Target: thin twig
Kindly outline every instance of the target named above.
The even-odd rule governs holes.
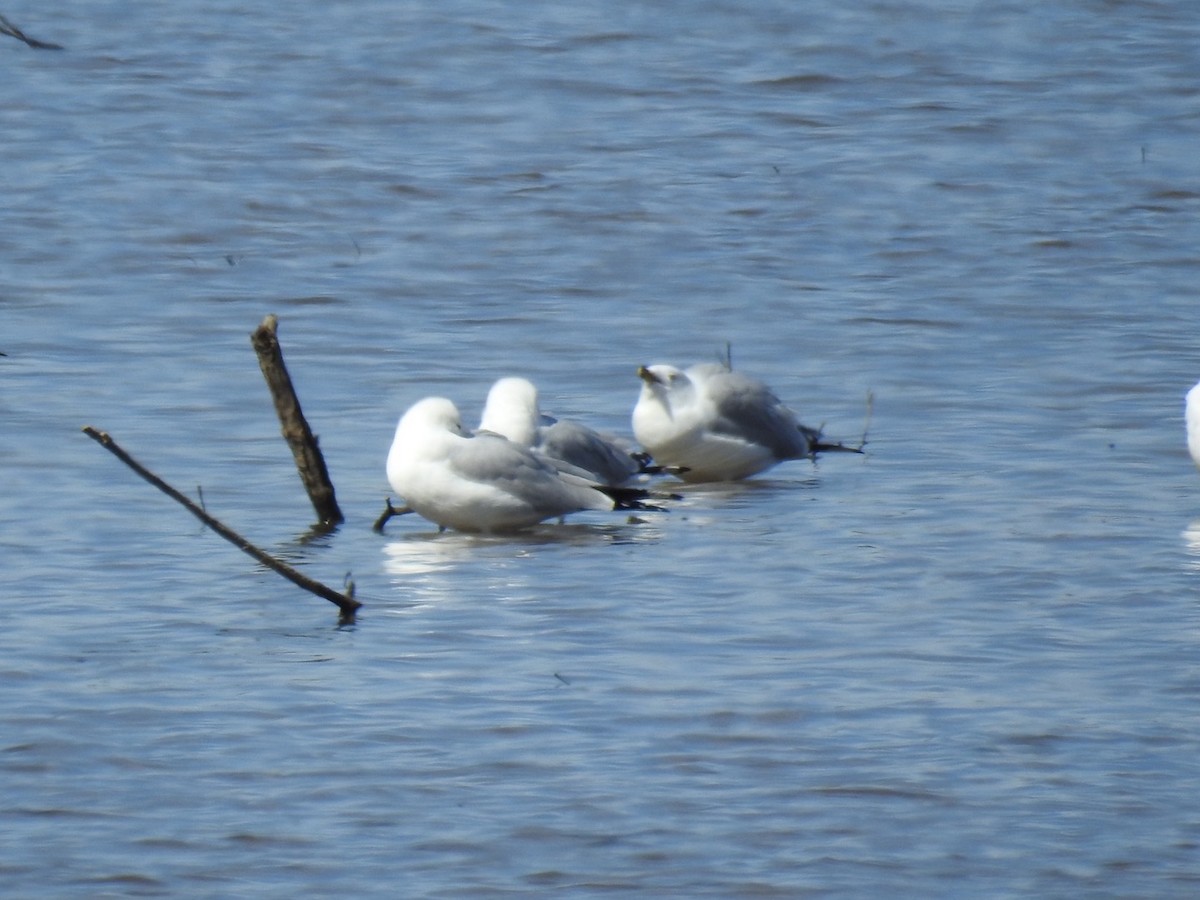
[[[341,613],[342,623],[353,621],[356,612],[362,605],[350,595],[338,592],[308,577],[262,550],[210,515],[194,502],[137,462],[106,433],[85,425],[83,432],[106,448],[142,478],[182,505],[208,527],[262,564],[286,578],[298,586],[337,605]]]
[[[5,17],[0,14],[0,34],[11,36],[23,42],[28,46],[34,49],[55,50],[62,50],[64,46],[54,43],[41,41],[27,36],[24,32]]]
[[[398,508],[393,506],[390,497],[386,499],[386,505],[384,510],[377,519],[373,526],[373,530],[377,533],[382,534],[384,530],[385,525],[392,517],[412,513],[412,509],[406,505]]]
[[[866,445],[868,441],[868,433],[873,415],[874,399],[873,391],[868,390],[866,397],[866,409],[862,437],[858,449],[861,451]]]

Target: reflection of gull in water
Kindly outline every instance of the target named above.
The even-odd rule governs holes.
[[[404,613],[432,603],[453,599],[460,591],[453,574],[456,568],[471,561],[478,537],[454,532],[437,533],[407,533],[403,538],[389,541],[383,545],[383,567],[397,591],[390,599],[388,605],[393,612]]]
[[[616,545],[655,543],[664,537],[661,529],[653,520],[636,523],[570,524],[542,527],[513,536],[469,534],[456,531],[409,533],[383,544],[383,568],[395,592],[387,604],[370,604],[372,609],[384,608],[393,614],[406,613],[433,603],[454,602],[463,598],[464,585],[486,588],[489,597],[506,596],[524,591],[544,595],[544,569],[531,562],[537,556],[554,555],[562,566],[572,566],[580,548],[605,548]],[[607,555],[590,556],[591,560],[606,559]]]
[[[400,576],[425,575],[450,571],[464,563],[476,564],[481,560],[505,560],[522,557],[544,547],[577,547],[653,543],[663,539],[662,529],[649,519],[635,522],[615,522],[610,524],[576,523],[555,524],[524,531],[516,535],[491,535],[453,531],[437,532],[410,532],[384,545],[384,567],[389,574]]]
[[[484,432],[471,436],[464,431],[457,408],[448,398],[430,397],[416,403],[401,417],[387,461],[387,477],[409,508],[443,528],[490,533],[518,530],[549,519],[585,510],[655,509],[641,502],[644,490],[598,485],[576,475],[560,472],[525,448],[497,434]]]
[[[1190,523],[1184,530],[1181,535],[1185,543],[1188,555],[1187,569],[1200,570],[1200,519]]]
[[[574,471],[602,484],[622,485],[643,470],[645,461],[636,457],[616,441],[578,422],[556,419],[540,412],[537,388],[525,378],[507,377],[496,381],[490,389],[480,424],[480,430],[499,434],[524,447],[529,448],[560,468],[563,462]]]
[[[456,563],[469,558],[470,547],[467,536],[454,534],[438,535],[423,533],[407,536],[403,539],[390,541],[383,546],[384,568],[388,573],[405,579],[450,570]]]

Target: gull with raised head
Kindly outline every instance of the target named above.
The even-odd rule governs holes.
[[[762,382],[719,364],[698,364],[684,370],[666,364],[640,366],[637,371],[643,385],[631,419],[634,434],[639,443],[662,465],[679,468],[679,477],[691,482],[731,481],[747,478],[786,460],[815,457],[818,452],[829,450],[860,452],[859,448],[821,442],[820,431],[800,424],[793,412]]]
[[[387,461],[387,477],[393,489],[402,496],[407,507],[441,527],[472,532],[504,532],[522,529],[546,520],[585,510],[658,509],[641,501],[647,494],[639,489],[608,487],[558,470],[528,449],[490,431],[470,436],[462,427],[460,413],[452,401],[438,396],[417,401],[399,420]]]
[[[602,484],[615,486],[624,484],[636,475],[645,471],[649,460],[642,456],[636,456],[614,438],[606,436],[579,422],[556,419],[541,412],[536,386],[526,378],[506,377],[498,380],[491,386],[478,429],[501,435],[545,458],[561,470],[574,472]]]

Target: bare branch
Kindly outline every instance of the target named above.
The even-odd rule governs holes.
[[[5,17],[0,14],[0,34],[13,37],[23,42],[28,46],[34,49],[55,50],[62,50],[64,46],[54,43],[41,41],[27,36],[24,32]]]
[[[398,508],[393,506],[390,497],[386,499],[386,505],[384,510],[373,525],[373,530],[377,533],[382,534],[386,523],[391,517],[412,513],[413,511],[410,507],[406,506]]]
[[[858,449],[862,450],[866,445],[868,441],[868,434],[871,424],[873,414],[874,402],[874,396],[873,391],[868,390],[866,397],[866,409],[862,437]]]
[[[349,594],[340,593],[304,575],[292,567],[265,552],[210,515],[201,507],[140,464],[127,453],[106,433],[85,425],[83,432],[106,448],[141,477],[182,505],[208,527],[262,564],[291,581],[298,586],[337,605],[341,613],[342,623],[353,621],[356,612],[362,605],[352,597],[353,589],[351,584]]]

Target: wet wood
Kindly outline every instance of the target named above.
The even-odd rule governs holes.
[[[293,454],[299,474],[321,525],[331,528],[344,521],[327,468],[316,437],[312,432],[305,418],[285,364],[277,336],[278,319],[269,314],[252,334],[251,339],[263,373],[271,393],[284,437]]]
[[[141,477],[182,505],[210,529],[267,567],[291,581],[298,586],[337,605],[340,611],[342,623],[353,621],[356,612],[362,605],[348,593],[341,593],[304,575],[292,567],[267,553],[209,514],[200,506],[136,461],[106,433],[86,425],[82,431],[108,450]]]
[[[382,534],[386,523],[393,517],[412,513],[414,511],[407,506],[397,508],[393,506],[390,497],[386,499],[386,505],[384,510],[377,519],[373,526],[373,530],[377,533]]]
[[[63,50],[63,46],[58,44],[39,40],[30,37],[4,16],[0,14],[0,34],[13,37],[21,41],[31,48],[47,50]]]

